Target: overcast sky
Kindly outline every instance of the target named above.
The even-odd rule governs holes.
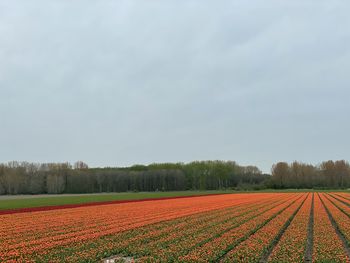
[[[280,160],[291,161],[296,160],[314,163],[330,159],[350,159],[350,2],[334,0],[298,0],[294,1],[264,0],[195,1],[185,0],[101,0],[27,0],[0,0],[0,163],[12,160],[42,162],[54,162],[83,160],[91,166],[123,166],[136,163],[169,162],[216,159],[235,160],[242,165],[255,164],[267,173],[273,163]]]

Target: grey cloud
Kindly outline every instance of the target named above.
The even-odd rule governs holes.
[[[291,161],[295,159],[310,162],[340,158],[350,159],[348,134],[350,130],[346,120],[350,112],[349,99],[349,56],[350,20],[347,13],[350,5],[347,1],[303,1],[283,2],[275,0],[233,1],[92,1],[53,1],[33,0],[24,2],[15,0],[0,2],[0,161],[18,160],[41,161],[71,161],[82,159],[95,166],[172,161],[189,161],[199,159],[233,159],[243,164],[256,164],[267,172],[272,163],[281,160]]]

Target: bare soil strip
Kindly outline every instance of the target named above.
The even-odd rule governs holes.
[[[336,232],[341,241],[342,241],[343,247],[347,254],[350,259],[350,248],[347,243],[346,239],[342,233],[339,229],[339,228],[333,217],[327,207],[324,203],[324,202],[319,193],[316,194],[318,194],[323,205],[326,211],[330,221]]]
[[[306,248],[305,253],[305,257],[304,262],[312,262],[313,246],[313,234],[314,216],[314,192],[312,195],[312,203],[310,212],[310,216],[308,226],[308,234]]]

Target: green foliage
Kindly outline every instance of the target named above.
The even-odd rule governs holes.
[[[345,189],[350,187],[350,167],[349,163],[343,160],[337,161],[326,161],[316,166],[299,162],[294,162],[290,164],[284,162],[280,162],[272,166],[272,177],[268,184],[271,187],[279,189],[287,189],[285,188],[300,189],[305,188],[312,189]]]
[[[94,194],[74,195],[68,196],[64,195],[58,196],[50,196],[36,197],[18,198],[8,199],[0,200],[0,210],[8,209],[23,208],[36,207],[57,205],[78,204],[96,202],[112,201],[123,200],[132,200],[152,198],[174,197],[181,196],[204,195],[210,194],[214,194],[233,193],[230,191],[178,191],[174,192],[130,192],[124,193],[102,194]]]
[[[148,165],[135,165],[130,167],[116,168],[109,167],[105,168],[89,168],[84,162],[77,162],[72,166],[68,164],[42,164],[20,163],[13,162],[5,165],[0,165],[0,194],[21,194],[88,193],[140,191],[170,191],[193,190],[213,190],[235,188],[239,183],[257,185],[262,183],[269,175],[262,175],[261,171],[255,166],[240,166],[234,162],[216,161],[197,161],[185,164],[183,163],[156,163]]]

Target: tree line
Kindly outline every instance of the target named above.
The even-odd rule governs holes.
[[[136,165],[128,167],[89,168],[87,164],[80,161],[73,164],[67,163],[45,163],[11,162],[4,164],[0,164],[0,194],[45,194],[78,193],[122,192],[131,191],[169,191],[192,190],[217,190],[221,189],[256,190],[269,188],[282,189],[293,188],[338,189],[350,188],[350,164],[346,161],[340,160],[338,161],[326,161],[316,165],[299,162],[279,162],[273,165],[270,174],[264,174],[255,166],[242,166],[232,161],[197,161],[189,163],[158,163],[147,165]]]
[[[333,161],[329,160],[330,161],[325,161],[318,165],[313,165],[295,161],[289,164],[285,162],[280,162],[272,166],[272,176],[269,183],[268,182],[269,187],[282,189],[289,188],[297,188],[332,189],[339,189],[350,188],[350,166],[348,162],[344,160]]]
[[[0,194],[41,194],[82,193],[117,192],[136,191],[168,191],[191,190],[206,190],[229,189],[235,188],[244,189],[259,189],[264,187],[264,183],[269,176],[263,173],[255,166],[240,166],[236,162],[228,161],[199,161],[188,163],[163,163],[147,165],[136,165],[129,167],[120,167],[90,168],[83,162],[77,162],[73,165],[69,163],[39,163],[17,162],[13,161],[5,164],[0,164]]]

